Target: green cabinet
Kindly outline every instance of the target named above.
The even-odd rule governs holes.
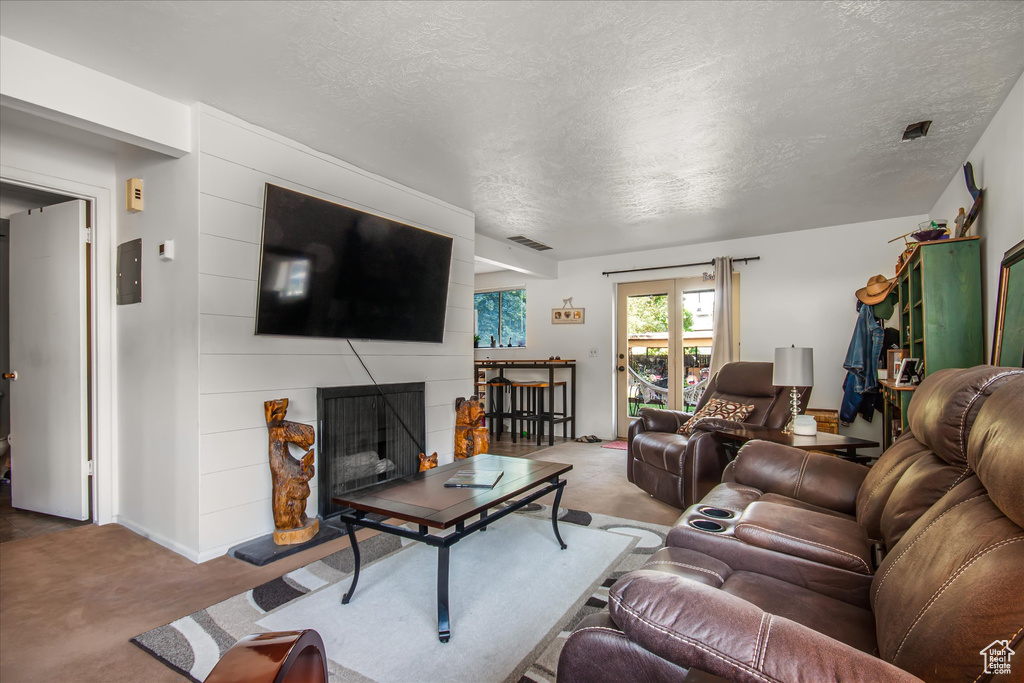
[[[924,364],[924,375],[947,368],[971,367],[985,362],[980,251],[977,236],[920,243],[911,257],[901,268],[897,276],[899,296],[899,326],[904,357],[921,359]],[[887,448],[907,427],[908,407],[914,396],[914,387],[896,387],[893,381],[885,381],[883,385],[884,414],[883,447]]]
[[[968,367],[985,363],[980,249],[978,237],[922,242],[901,270],[898,276],[901,344],[907,357],[922,359],[925,374],[952,367]]]

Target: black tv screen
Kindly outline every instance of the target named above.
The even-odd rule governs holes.
[[[443,341],[452,246],[454,239],[280,187],[266,183],[256,321],[256,334],[435,342]]]

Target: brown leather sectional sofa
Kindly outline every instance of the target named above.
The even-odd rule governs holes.
[[[676,432],[690,418],[691,413],[643,408],[628,432],[627,479],[654,497],[681,510],[698,501],[721,481],[729,459],[721,441],[713,432],[698,430],[690,437]],[[712,397],[754,405],[756,409],[743,423],[781,430],[790,417],[789,387],[776,387],[772,384],[773,364],[768,362],[733,362],[725,365],[710,381],[694,411],[699,411]],[[811,389],[801,389],[801,405],[806,406]]]
[[[566,641],[558,666],[559,682],[628,680],[679,681],[704,671],[733,681],[979,681],[1024,680],[1024,659],[1011,660],[1011,674],[995,676],[986,673],[984,651],[993,643],[1024,654],[1024,506],[1024,370],[983,366],[932,373],[916,392],[909,414],[910,430],[870,468],[765,442],[747,443],[719,486],[682,515],[662,548],[640,570],[626,574],[609,590],[609,610],[583,620]]]

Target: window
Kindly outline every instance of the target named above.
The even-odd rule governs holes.
[[[495,341],[495,346],[507,346],[526,347],[526,289],[511,289],[498,291],[480,292],[475,294],[476,327],[482,347],[490,346],[492,337]]]

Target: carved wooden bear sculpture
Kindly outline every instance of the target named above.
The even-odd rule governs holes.
[[[419,472],[423,472],[438,467],[438,456],[437,451],[428,456],[423,453],[419,453]]]
[[[474,398],[464,399],[460,397],[456,399],[455,405],[457,413],[456,419],[454,453],[455,459],[464,459],[482,453],[488,453],[489,439],[487,428],[481,425],[485,411],[483,403]]]
[[[308,521],[305,511],[306,501],[310,494],[309,481],[315,474],[313,445],[315,440],[315,432],[311,426],[285,420],[289,399],[280,399],[264,402],[265,414],[269,435],[269,461],[272,474],[273,494],[272,504],[275,526],[274,540],[279,546],[304,542],[315,535],[318,529],[318,520]],[[304,449],[309,449],[299,461],[289,454],[288,443],[293,443]]]

